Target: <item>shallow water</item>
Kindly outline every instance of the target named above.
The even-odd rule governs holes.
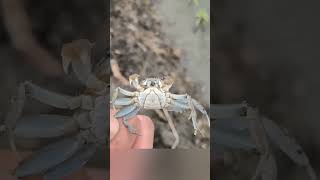
[[[210,98],[210,32],[210,28],[209,23],[206,27],[205,31],[198,30],[195,34],[194,30],[196,19],[195,17],[198,9],[201,8],[205,9],[210,14],[210,0],[200,0],[199,8],[197,7],[189,1],[183,0],[159,0],[156,4],[156,9],[161,17],[163,25],[163,30],[176,48],[180,48],[183,50],[184,54],[182,61],[183,66],[187,69],[187,74],[192,80],[200,82],[202,87],[200,89],[204,95],[202,100],[209,104]]]

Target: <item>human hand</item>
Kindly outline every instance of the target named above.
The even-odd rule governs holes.
[[[150,160],[147,155],[144,151],[135,151],[138,149],[153,149],[154,133],[154,125],[152,121],[149,117],[145,116],[139,115],[129,120],[129,123],[137,129],[139,135],[134,134],[130,134],[126,128],[121,121],[117,120],[114,116],[116,112],[113,110],[110,111],[110,180],[139,180],[148,179],[147,174]]]
[[[136,117],[129,120],[129,123],[136,128],[137,128],[139,135],[134,134],[130,134],[125,126],[120,122],[122,121],[117,120],[114,116],[116,112],[112,109],[110,112],[110,150],[118,150],[141,149],[152,149],[153,147],[154,135],[154,125],[152,121],[149,117],[141,115],[136,116]]]

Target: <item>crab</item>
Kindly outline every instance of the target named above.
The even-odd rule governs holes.
[[[57,141],[42,148],[26,159],[22,160],[14,171],[14,175],[19,178],[34,175],[42,174],[45,180],[59,179],[79,169],[92,157],[98,148],[106,148],[107,134],[108,107],[109,98],[106,94],[108,85],[96,77],[91,73],[90,54],[92,44],[86,40],[78,40],[64,45],[62,52],[64,70],[67,74],[71,64],[74,72],[79,81],[88,88],[88,93],[73,97],[52,92],[36,85],[28,81],[20,84],[16,97],[12,100],[11,107],[6,117],[5,126],[10,142],[11,147],[16,153],[15,137],[32,138],[55,138],[62,137]],[[53,114],[49,114],[31,115],[23,117],[22,114],[25,102],[27,97],[34,99],[42,103],[57,108],[70,110],[74,111],[72,116],[65,116]]]
[[[176,131],[168,111],[183,112],[189,110],[191,111],[190,115],[188,119],[192,120],[194,131],[195,136],[199,130],[197,123],[197,115],[196,110],[200,111],[206,118],[210,128],[210,119],[204,107],[197,101],[187,94],[174,94],[169,92],[174,82],[173,78],[166,76],[159,78],[147,78],[140,80],[140,76],[138,74],[134,74],[129,76],[129,84],[134,87],[137,91],[133,92],[117,87],[114,92],[111,103],[115,108],[119,107],[119,111],[115,114],[115,118],[123,118],[123,123],[127,128],[130,133],[139,135],[135,127],[129,124],[129,120],[136,115],[141,109],[158,110],[162,109],[172,131],[174,136],[175,136],[175,140],[171,148],[173,149],[176,148],[179,143],[179,137]],[[118,97],[120,93],[121,94],[127,97]]]
[[[315,171],[311,165],[309,159],[303,149],[297,142],[295,138],[291,136],[289,132],[285,130],[272,120],[262,115],[257,108],[252,107],[248,103],[244,102],[240,104],[210,104],[211,115],[214,124],[213,135],[214,137],[211,142],[214,146],[213,153],[214,162],[224,160],[229,150],[240,150],[260,156],[255,172],[251,180],[262,179],[274,180],[278,179],[277,155],[276,150],[280,150],[290,158],[293,162],[301,167],[303,167],[308,175],[303,178],[313,180],[317,179]]]

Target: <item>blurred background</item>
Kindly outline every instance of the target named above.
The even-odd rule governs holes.
[[[79,39],[87,39],[92,42],[96,42],[93,55],[93,65],[105,57],[105,64],[107,64],[107,50],[106,23],[107,12],[106,9],[106,2],[102,0],[95,1],[87,0],[67,0],[69,1],[57,0],[53,1],[47,0],[0,0],[0,60],[0,100],[1,124],[7,110],[10,98],[14,93],[20,82],[30,81],[44,88],[60,93],[71,95],[78,95],[82,93],[84,88],[74,77],[65,75],[62,70],[61,61],[61,49],[64,44]],[[65,113],[56,109],[28,99],[24,114],[55,113]],[[101,168],[106,168],[107,163],[105,151],[99,151],[89,164],[90,167]],[[1,154],[0,155],[0,162],[7,162],[8,138],[1,134],[0,139]],[[21,149],[36,150],[42,142],[30,140],[18,140]],[[9,168],[9,163],[4,166],[0,168]],[[0,169],[1,173],[6,170]]]
[[[217,0],[213,2],[213,26],[214,34],[212,39],[214,46],[214,50],[211,63],[211,103],[238,103],[244,100],[258,107],[262,114],[273,120],[288,131],[299,143],[303,147],[318,175],[320,170],[319,163],[320,142],[319,133],[319,102],[320,98],[319,65],[319,33],[320,27],[317,22],[320,16],[319,8],[319,2],[313,1],[302,3],[298,1],[275,1],[247,0],[243,1],[229,0]],[[215,162],[213,173],[214,179],[235,180],[250,179],[258,159],[246,154],[236,152],[235,158],[228,163],[224,162]],[[308,180],[304,170],[294,165],[286,156],[278,152],[277,157],[279,179],[286,180]]]
[[[113,73],[111,77],[111,93],[118,86],[134,91],[128,84],[127,78],[134,73],[139,74],[142,78],[147,77],[161,77],[168,74],[176,79],[170,92],[180,94],[187,93],[197,100],[208,109],[209,105],[210,93],[210,31],[209,20],[210,8],[210,0],[191,1],[177,0],[179,1],[159,0],[111,0],[110,34],[111,56],[111,67]],[[203,136],[199,135],[193,136],[193,129],[191,121],[187,120],[189,115],[188,112],[182,114],[173,112],[169,114],[171,115],[180,136],[180,143],[178,148],[189,149],[209,149],[209,130],[205,117],[198,112],[198,120],[200,129],[202,129]],[[174,138],[166,120],[161,115],[152,110],[141,110],[138,114],[145,114],[151,117],[156,126],[154,148],[169,148],[173,144]],[[197,20],[204,17],[206,21],[201,28],[197,26]],[[199,11],[204,13],[199,17]]]

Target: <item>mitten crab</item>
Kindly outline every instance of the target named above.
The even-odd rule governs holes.
[[[160,78],[148,78],[140,80],[140,76],[138,74],[134,74],[129,77],[129,81],[130,85],[134,87],[138,91],[132,92],[128,91],[119,87],[116,88],[112,98],[111,102],[114,107],[120,107],[120,110],[115,114],[115,118],[123,118],[123,123],[128,129],[130,133],[138,134],[137,130],[133,126],[128,123],[128,120],[133,117],[142,109],[163,110],[171,128],[176,139],[172,146],[173,150],[178,145],[179,141],[179,137],[176,131],[169,115],[167,111],[183,112],[187,110],[191,111],[189,118],[192,120],[194,131],[195,136],[199,130],[197,123],[197,117],[196,110],[199,110],[206,118],[210,127],[210,119],[204,107],[197,101],[187,94],[174,94],[169,92],[174,82],[173,78],[167,76]],[[127,97],[118,97],[119,93]]]

